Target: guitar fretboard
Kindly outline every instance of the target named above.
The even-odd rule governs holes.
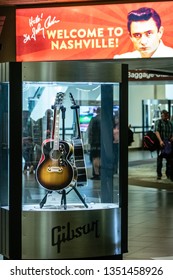
[[[54,126],[55,124],[54,129],[54,141],[53,150],[59,150],[59,115],[60,111],[61,110],[57,109],[55,111],[55,122]]]

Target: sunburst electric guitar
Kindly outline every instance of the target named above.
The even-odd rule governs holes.
[[[54,109],[54,121],[53,128],[52,139],[47,139],[43,142],[42,147],[42,155],[37,167],[36,172],[36,178],[39,184],[48,190],[53,191],[59,191],[69,186],[73,180],[74,176],[74,170],[69,160],[73,152],[72,145],[65,141],[59,139],[59,119],[63,96],[62,97],[63,93],[57,94],[55,103],[53,107]]]
[[[71,100],[73,105],[70,107],[75,110],[76,118],[76,123],[77,135],[72,140],[74,147],[74,160],[77,171],[77,182],[80,184],[85,184],[87,181],[86,164],[85,166],[84,153],[83,144],[80,130],[79,119],[78,108],[79,110],[79,105],[77,105],[72,94],[73,93],[69,93],[70,97]]]

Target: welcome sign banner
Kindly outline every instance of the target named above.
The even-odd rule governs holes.
[[[173,48],[172,29],[173,2],[146,2],[144,3],[116,4],[102,5],[57,7],[20,9],[16,9],[16,61],[41,61],[98,59],[111,59],[120,54],[133,51],[133,46],[127,28],[127,15],[130,11],[138,9],[142,7],[149,7],[155,9],[161,18],[164,31],[162,39],[165,45]]]

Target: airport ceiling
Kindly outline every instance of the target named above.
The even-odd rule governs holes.
[[[166,74],[172,76],[173,76],[173,57],[172,59],[168,58],[163,58],[161,59],[157,58],[153,58],[151,59],[143,59],[123,60],[123,62],[128,64],[130,70],[134,70],[138,69],[145,70],[150,73]],[[0,6],[21,6],[26,5],[51,4],[55,4],[70,3],[85,2],[85,3],[89,2],[93,2],[94,1],[92,0],[0,0]],[[95,0],[94,2],[105,2],[105,0]],[[135,2],[144,2],[143,0],[141,1],[137,0],[139,1],[132,1]],[[121,2],[117,0],[116,0],[113,1],[116,2]],[[122,2],[126,2],[128,1],[120,1]],[[152,1],[150,0],[147,2]],[[119,61],[122,62],[122,60]]]

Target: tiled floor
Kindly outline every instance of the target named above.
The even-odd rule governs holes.
[[[131,260],[152,259],[159,258],[163,259],[169,257],[169,259],[173,259],[173,191],[169,190],[159,190],[156,188],[148,187],[150,188],[129,185],[129,235],[128,239],[129,245],[129,252],[126,254],[124,254],[124,259]],[[129,159],[130,161],[146,159],[150,155],[146,152],[138,151],[131,151],[129,154]]]
[[[128,239],[129,245],[129,252],[124,255],[124,259],[151,259],[159,257],[163,258],[171,255],[173,260],[173,191],[161,190],[154,189],[135,186],[129,186],[129,235]]]

